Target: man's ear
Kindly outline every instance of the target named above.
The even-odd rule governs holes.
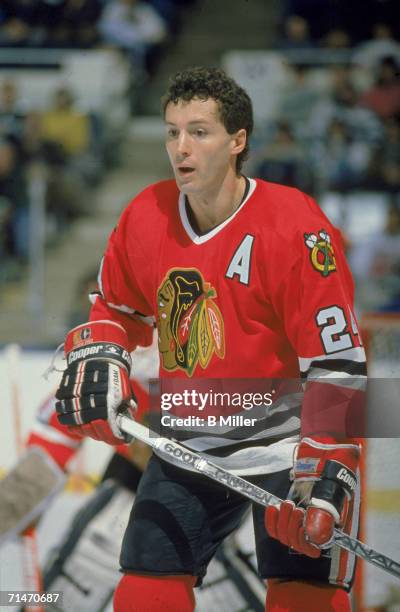
[[[239,130],[233,135],[232,144],[232,153],[237,155],[241,153],[244,149],[246,145],[247,139],[247,134],[246,130],[243,128]]]

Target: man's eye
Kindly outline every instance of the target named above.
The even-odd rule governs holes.
[[[167,132],[167,136],[170,138],[175,138],[177,135],[177,130],[175,129],[169,129]]]
[[[201,129],[197,129],[196,132],[196,136],[201,137],[205,136],[206,134],[205,130]]]

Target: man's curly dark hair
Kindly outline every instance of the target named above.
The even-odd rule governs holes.
[[[245,129],[247,135],[245,148],[237,157],[236,173],[239,174],[244,160],[248,158],[249,148],[249,137],[253,129],[253,113],[251,100],[245,90],[241,87],[220,68],[193,67],[179,72],[170,79],[169,86],[161,100],[164,117],[167,105],[171,102],[175,104],[179,101],[189,101],[195,98],[202,100],[212,99],[216,101],[218,106],[221,120],[227,132],[231,135],[241,129]]]

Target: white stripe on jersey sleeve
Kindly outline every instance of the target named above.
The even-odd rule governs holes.
[[[357,390],[366,391],[367,375],[356,375],[338,371],[332,371],[317,367],[314,367],[309,370],[307,377],[307,382],[315,380],[320,383],[336,385]]]
[[[359,362],[360,363],[366,361],[365,351],[363,347],[357,347],[333,353],[310,357],[298,357],[300,369],[303,372],[308,371],[312,363],[316,361],[320,361],[336,359]]]

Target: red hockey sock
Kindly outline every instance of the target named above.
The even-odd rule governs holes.
[[[267,587],[266,612],[351,612],[351,608],[350,599],[348,593],[342,589],[332,586],[322,586],[306,582],[272,580],[268,580]]]
[[[195,600],[193,591],[193,587],[196,581],[195,577],[186,575],[172,576],[149,576],[133,574],[125,574],[122,578],[117,587],[114,596],[114,612],[193,612],[195,605]]]

